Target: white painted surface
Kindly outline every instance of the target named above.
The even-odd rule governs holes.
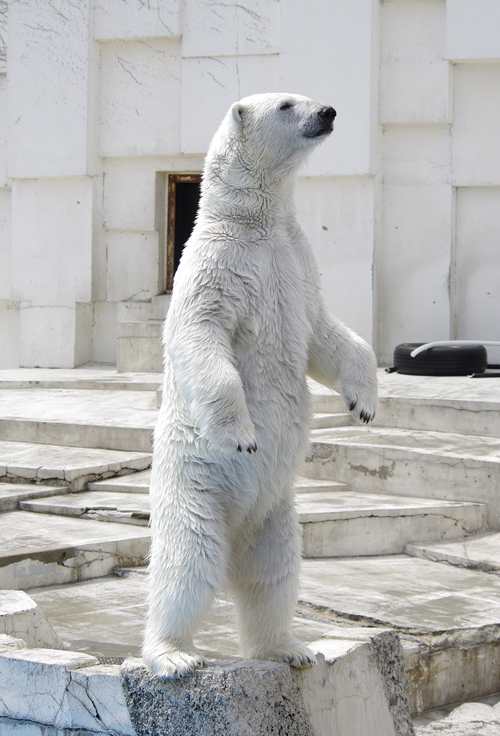
[[[12,191],[12,236],[15,246],[12,250],[12,298],[39,306],[63,307],[74,306],[76,301],[89,302],[91,298],[91,261],[93,192],[91,177],[54,178],[14,180]]]
[[[77,0],[71,3],[34,1],[9,3],[8,61],[0,68],[0,300],[15,302],[14,313],[1,312],[0,342],[9,352],[3,363],[14,366],[20,353],[25,365],[73,365],[80,360],[113,360],[117,328],[114,303],[118,300],[148,299],[159,292],[158,226],[163,214],[155,195],[156,172],[199,172],[209,143],[229,105],[238,98],[258,92],[282,90],[301,93],[334,106],[338,113],[332,138],[306,163],[297,187],[299,216],[314,245],[328,308],[366,338],[372,340],[382,363],[391,363],[394,345],[404,341],[496,334],[495,284],[500,281],[499,266],[493,256],[498,230],[495,195],[488,188],[500,186],[500,6],[497,0],[384,0],[309,0],[230,0],[222,5],[196,0],[158,0]],[[475,245],[471,222],[481,234],[481,247]],[[21,314],[21,336],[17,331],[13,314]],[[459,188],[455,223],[453,186]],[[61,343],[48,346],[46,337]],[[51,319],[40,311],[51,308]]]
[[[243,56],[254,54],[269,54],[278,53],[280,49],[280,0],[247,0],[243,3],[230,2],[226,3],[214,3],[203,0],[186,0],[183,5],[183,23],[182,56],[189,57]]]
[[[94,0],[93,32],[94,38],[99,40],[112,39],[130,39],[156,37],[167,37],[180,35],[179,15],[179,0],[150,0],[146,3],[135,0]]]
[[[19,303],[6,300],[0,300],[0,369],[13,368],[19,367]]]
[[[157,294],[158,260],[158,233],[154,231],[110,231],[106,231],[107,255],[107,298],[111,301],[141,300],[150,299]]]
[[[183,58],[182,63],[181,121],[181,153],[194,154],[205,153],[226,112],[232,103],[244,97],[261,92],[278,92],[279,55],[237,56]]]
[[[0,187],[0,299],[10,299],[11,295],[11,192],[10,188],[4,187]]]
[[[457,190],[456,216],[457,220],[457,236],[455,262],[456,296],[457,311],[456,320],[456,337],[463,339],[481,339],[500,340],[500,265],[499,261],[500,249],[500,187],[464,187]],[[500,356],[500,348],[487,348],[490,362],[498,362],[492,356]]]
[[[347,4],[341,0],[311,0],[306,3],[301,0],[288,0],[281,5],[281,37],[279,90],[299,93],[333,106],[337,111],[334,134],[323,149],[314,153],[305,169],[307,175],[362,175],[370,173],[372,125],[376,125],[372,96],[376,101],[377,91],[376,82],[379,61],[375,57],[379,3],[372,0],[351,0]]]
[[[500,137],[499,133],[500,117],[500,61],[492,63],[457,64],[454,69],[454,109],[453,142],[453,183],[457,186],[480,186],[500,184]]]
[[[141,156],[179,154],[179,100],[181,92],[179,41],[174,38],[155,39],[108,42],[101,44],[100,67],[100,118],[99,151],[101,156]]]
[[[445,0],[409,0],[405,2],[384,2],[381,6],[381,38],[380,123],[392,123],[442,122],[449,120],[449,63],[444,59],[445,45]]]
[[[372,343],[372,278],[374,223],[373,216],[373,182],[370,176],[362,177],[300,177],[296,190],[296,200],[299,219],[310,240],[319,265],[325,302],[329,311],[352,328],[366,340]]]
[[[90,18],[89,0],[76,0],[69,3],[48,3],[43,0],[9,3],[8,82],[8,114],[9,128],[7,140],[7,174],[12,177],[63,176],[87,174],[88,85]]]
[[[497,0],[454,0],[446,0],[446,57],[453,60],[500,59],[500,5]]]

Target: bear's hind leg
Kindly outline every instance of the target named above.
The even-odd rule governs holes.
[[[291,628],[298,592],[298,578],[300,563],[300,542],[298,522],[295,510],[288,501],[284,501],[279,509],[274,511],[257,532],[250,545],[241,555],[237,554],[231,581],[236,601],[239,625],[240,648],[244,657],[290,663],[293,667],[308,667],[316,663],[315,655],[292,635]]]
[[[221,509],[214,509],[207,494],[205,497],[192,498],[187,506],[164,508],[159,515],[163,522],[162,528],[153,523],[153,535],[149,574],[148,612],[142,653],[144,661],[155,675],[169,679],[176,679],[191,673],[195,669],[206,665],[205,659],[193,644],[193,637],[203,617],[210,608],[216,593],[221,589],[226,577],[227,553]]]

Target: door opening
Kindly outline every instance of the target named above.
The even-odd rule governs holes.
[[[201,174],[169,174],[168,179],[167,210],[168,214],[167,229],[166,288],[167,293],[172,290],[174,276],[180,260],[184,246],[191,234],[199,203]]]

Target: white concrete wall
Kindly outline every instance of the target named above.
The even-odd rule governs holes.
[[[23,0],[9,5],[8,63],[2,57],[2,39],[6,37],[4,2],[0,4],[0,365],[74,365],[85,360],[115,361],[118,303],[148,300],[157,293],[161,284],[159,222],[163,208],[155,189],[158,172],[200,171],[210,139],[233,100],[261,91],[295,91],[334,105],[338,112],[333,136],[318,149],[301,172],[296,190],[298,214],[318,258],[327,308],[373,343],[382,363],[391,363],[394,346],[404,341],[497,336],[500,272],[497,260],[500,177],[500,3],[496,0],[231,0],[222,4],[201,0],[74,0]]]

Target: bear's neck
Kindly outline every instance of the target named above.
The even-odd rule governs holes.
[[[212,166],[206,168],[203,175],[202,193],[199,210],[204,222],[229,222],[234,226],[251,232],[251,240],[268,236],[283,218],[289,219],[294,213],[292,202],[295,176],[289,176],[279,181],[273,180],[264,171],[254,176],[249,169],[236,166],[223,170]]]

